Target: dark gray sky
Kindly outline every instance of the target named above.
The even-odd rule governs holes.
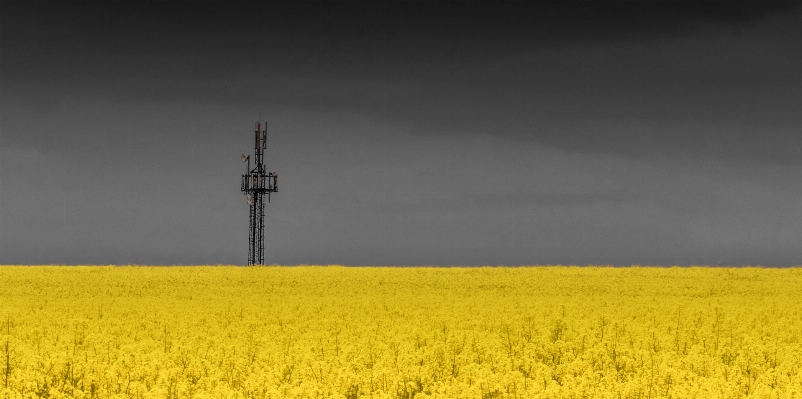
[[[267,207],[267,263],[286,264],[412,265],[637,264],[802,265],[802,7],[796,3],[660,3],[420,3],[199,3],[189,2],[79,3],[1,2],[0,13],[0,264],[245,264],[247,259],[248,208],[238,183],[245,168],[238,156],[252,152],[253,126],[260,116],[270,131],[266,164],[281,176],[280,190]]]

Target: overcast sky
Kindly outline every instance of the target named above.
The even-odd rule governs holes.
[[[266,207],[266,263],[373,265],[530,265],[534,264],[751,265],[802,265],[802,6],[795,3],[655,2],[623,3],[263,3],[125,2],[79,3],[1,2],[0,15],[0,264],[247,264],[248,206],[240,190],[241,154],[253,153],[253,125],[260,117],[269,130],[266,167],[280,175],[280,190]]]

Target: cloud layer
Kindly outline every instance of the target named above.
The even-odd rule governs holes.
[[[302,4],[240,5],[168,3],[52,4],[48,8],[2,3],[0,177],[0,263],[245,263],[247,212],[239,187],[240,154],[251,152],[252,124],[261,114],[271,132],[267,166],[281,175],[282,187],[268,207],[268,262],[405,265],[554,264],[799,264],[802,217],[802,160],[797,149],[802,145],[802,69],[800,11],[794,4],[578,3]]]

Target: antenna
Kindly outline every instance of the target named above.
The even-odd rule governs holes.
[[[247,174],[242,174],[241,191],[247,195],[250,212],[249,242],[248,265],[264,265],[264,194],[268,195],[268,202],[270,202],[270,193],[277,192],[277,176],[276,172],[266,173],[263,162],[266,143],[267,128],[261,129],[261,121],[255,123],[255,145],[254,168],[250,168],[250,156],[243,154],[241,158],[243,162],[248,161]]]

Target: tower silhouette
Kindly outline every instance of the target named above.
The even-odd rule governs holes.
[[[264,130],[260,130],[260,123],[256,122],[254,168],[250,168],[250,156],[242,155],[242,162],[248,162],[248,173],[242,176],[241,191],[247,195],[250,212],[249,242],[248,265],[264,265],[264,197],[267,193],[268,203],[270,199],[270,194],[277,191],[277,182],[278,178],[275,172],[266,173],[263,163],[267,140],[266,125]]]

